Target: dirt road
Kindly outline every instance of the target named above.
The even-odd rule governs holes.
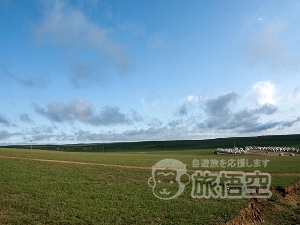
[[[135,169],[152,170],[152,167],[136,166],[124,165],[110,164],[100,163],[84,162],[78,161],[58,160],[51,159],[31,158],[21,157],[5,156],[1,156],[0,154],[0,158],[7,159],[29,160],[33,161],[46,162],[59,163],[68,164],[87,165],[98,166],[113,167],[122,168]],[[271,175],[280,176],[299,176],[300,178],[300,173],[270,173]],[[198,170],[187,169],[187,171],[188,171],[194,172]],[[218,173],[221,171],[213,171],[209,170],[210,172],[214,173]]]

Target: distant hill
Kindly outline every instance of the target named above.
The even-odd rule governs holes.
[[[103,143],[79,144],[53,145],[33,145],[34,149],[52,150],[75,151],[80,151],[99,152],[103,151],[107,152],[128,151],[172,151],[181,150],[204,149],[226,148],[230,148],[234,146],[234,142],[236,147],[255,146],[276,146],[280,147],[282,146],[293,147],[297,149],[300,147],[300,134],[294,134],[292,135],[271,135],[267,136],[247,137],[240,137],[222,138],[202,140],[184,140],[162,141],[153,141],[131,142]],[[29,145],[12,145],[10,146],[1,146],[4,148],[22,148],[29,149],[32,147]]]

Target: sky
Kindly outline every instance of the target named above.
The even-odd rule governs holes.
[[[300,134],[300,1],[253,0],[239,1],[230,0],[226,1],[216,0],[205,1],[191,0],[187,1],[171,0],[113,0],[43,0],[0,0],[0,138],[0,145],[23,144],[56,144],[159,140],[197,140],[229,137],[292,134]]]

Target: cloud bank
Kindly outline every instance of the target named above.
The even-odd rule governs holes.
[[[128,125],[133,123],[137,121],[142,121],[142,118],[136,111],[132,110],[127,114],[122,113],[118,107],[107,106],[103,107],[99,113],[96,113],[92,104],[83,100],[76,100],[67,105],[60,102],[54,102],[49,104],[44,108],[34,103],[33,105],[35,112],[45,117],[51,121],[59,123],[67,122],[71,122],[78,121],[87,124],[95,126],[108,126],[122,124]]]

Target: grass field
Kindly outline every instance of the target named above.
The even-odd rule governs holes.
[[[177,159],[186,164],[190,175],[196,170],[237,170],[247,172],[258,170],[271,173],[272,179],[271,185],[286,187],[300,180],[300,155],[279,157],[275,155],[264,155],[257,153],[242,155],[213,155],[213,149],[183,150],[166,151],[161,150],[122,152],[92,152],[40,150],[0,148],[0,224],[219,224],[233,219],[241,209],[249,204],[250,199],[222,199],[218,198],[200,199],[191,198],[192,185],[187,185],[182,195],[174,199],[168,200],[160,200],[153,195],[152,190],[148,185],[148,180],[151,176],[151,167],[161,159]],[[248,167],[237,168],[233,167],[224,168],[216,167],[204,167],[200,164],[205,160],[237,160],[243,158],[251,162],[255,160],[269,160],[266,166]],[[195,159],[200,160],[199,168],[192,164]]]

